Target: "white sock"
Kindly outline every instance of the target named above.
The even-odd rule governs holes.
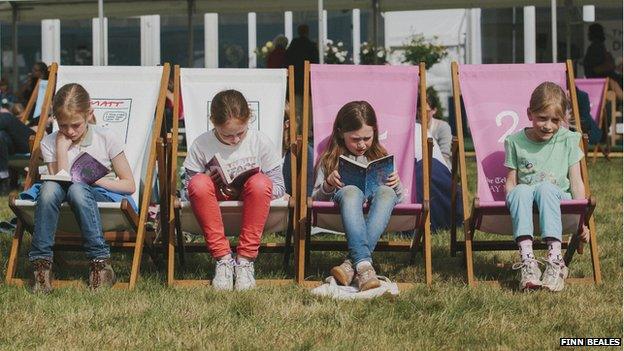
[[[561,242],[558,240],[550,238],[549,237],[546,241],[548,248],[548,261],[559,261],[562,259],[561,252]]]
[[[521,260],[523,261],[527,259],[534,259],[533,248],[533,241],[532,237],[522,237],[521,239],[517,241],[519,248]]]
[[[358,263],[357,263],[356,267],[356,271],[360,272],[361,271],[366,268],[371,267],[372,269],[372,265],[371,262],[367,261],[362,261]]]
[[[232,259],[232,255],[230,254],[226,254],[228,255],[223,256],[218,260],[220,261],[231,261]]]

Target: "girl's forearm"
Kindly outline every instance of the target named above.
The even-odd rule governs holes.
[[[63,153],[64,152],[58,152],[57,154],[56,167],[56,172],[57,174],[60,170],[64,170],[68,172],[69,172],[69,164],[68,159],[67,152]]]
[[[571,186],[571,191],[573,200],[574,199],[583,199],[586,197],[583,182],[581,181],[582,182],[577,182]]]
[[[99,180],[93,185],[99,186],[113,192],[121,194],[128,194],[128,195],[132,194],[136,191],[134,181],[126,179],[117,179],[103,178]]]

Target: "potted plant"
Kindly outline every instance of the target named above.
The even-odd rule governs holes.
[[[424,62],[427,69],[439,62],[448,55],[448,53],[445,47],[426,40],[424,36],[418,34],[412,36],[409,41],[401,49],[403,52],[403,58],[402,62],[417,65],[421,62]],[[438,39],[435,36],[433,40]]]
[[[360,64],[365,65],[373,65],[377,64],[382,65],[387,63],[387,53],[384,47],[380,46],[375,46],[371,43],[363,42],[360,48]]]
[[[325,59],[325,63],[330,64],[344,64],[348,63],[348,51],[344,48],[344,44],[340,41],[335,44],[332,40],[328,39],[326,42],[325,52],[324,55]]]

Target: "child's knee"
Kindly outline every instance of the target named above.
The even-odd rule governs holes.
[[[506,200],[507,204],[519,201],[533,201],[533,189],[529,185],[523,184],[517,184],[506,196]]]
[[[381,185],[381,187],[380,185],[376,191],[375,196],[375,197],[386,200],[386,199],[389,200],[397,197],[394,189],[390,187],[385,185]]]
[[[216,188],[212,179],[207,175],[203,173],[199,173],[194,175],[189,182],[188,187],[188,192],[190,197],[194,197],[198,195],[215,195],[215,190]]]
[[[39,203],[44,203],[57,202],[62,201],[63,197],[63,190],[60,184],[56,182],[52,181],[46,181],[41,185],[37,201]]]
[[[73,204],[80,204],[84,205],[86,201],[93,200],[94,202],[94,198],[88,185],[80,183],[74,183],[67,189],[67,197],[69,202]]]
[[[244,185],[244,192],[247,193],[270,195],[272,194],[272,190],[273,184],[270,178],[264,174],[258,173],[249,178]]]

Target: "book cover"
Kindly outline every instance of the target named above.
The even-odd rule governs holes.
[[[76,158],[71,165],[69,173],[64,170],[60,170],[56,175],[42,175],[40,180],[49,180],[61,182],[68,182],[83,183],[91,185],[101,178],[107,175],[109,172],[108,168],[101,163],[87,152],[81,152]]]
[[[219,153],[216,153],[208,163],[206,167],[209,172],[216,171],[219,175],[224,185],[238,188],[242,187],[246,180],[253,175],[260,172],[260,168],[256,157],[250,157],[244,158],[228,163],[223,159]]]
[[[339,161],[338,170],[343,184],[357,186],[364,193],[366,198],[371,197],[380,185],[385,183],[390,174],[394,171],[394,155],[388,155],[379,159],[372,161],[367,164],[361,164],[341,154]]]

